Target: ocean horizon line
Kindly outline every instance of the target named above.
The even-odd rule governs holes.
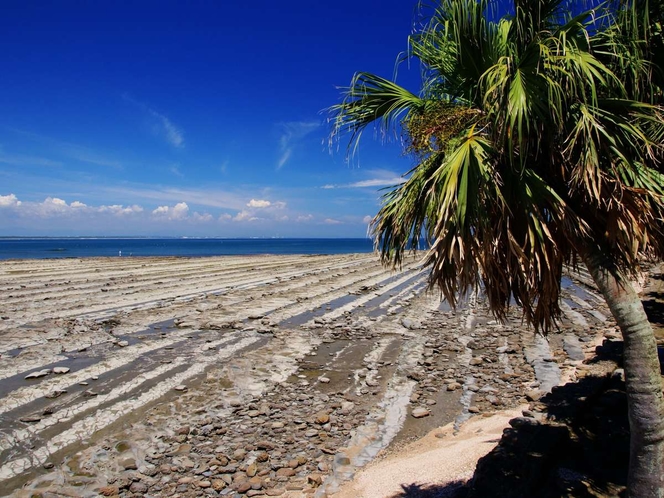
[[[181,240],[191,239],[198,240],[372,240],[372,238],[367,236],[363,237],[293,237],[271,236],[221,237],[223,236],[114,236],[106,236],[82,235],[80,236],[0,236],[0,240],[85,240]]]
[[[0,237],[0,260],[15,259],[49,259],[53,258],[122,256],[171,256],[194,257],[232,255],[284,254],[333,254],[374,252],[374,241],[369,238],[244,238],[177,237],[108,237]]]

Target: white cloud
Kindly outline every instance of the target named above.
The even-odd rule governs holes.
[[[252,199],[245,205],[250,208],[264,209],[270,207],[277,209],[284,209],[287,205],[287,203],[282,201],[270,202],[272,201],[257,199]]]
[[[50,216],[58,214],[63,214],[67,212],[69,207],[64,199],[48,197],[39,205],[41,208],[38,214],[42,216]]]
[[[143,207],[136,205],[125,207],[121,205],[102,205],[94,207],[79,201],[74,201],[69,204],[63,199],[56,197],[47,197],[43,202],[23,202],[18,200],[14,194],[7,196],[0,196],[0,207],[7,206],[14,207],[19,215],[29,218],[46,218],[75,216],[78,218],[86,215],[91,217],[101,214],[109,214],[118,216],[142,213]]]
[[[326,189],[353,188],[385,187],[388,187],[398,185],[404,182],[404,178],[395,176],[390,178],[374,178],[351,183],[345,184],[327,184],[319,188]]]
[[[0,195],[0,208],[17,207],[21,205],[21,201],[12,193],[13,194],[6,195],[4,196]]]
[[[232,219],[237,222],[247,221],[249,222],[256,221],[260,218],[255,217],[251,212],[244,210],[241,211],[237,213],[237,215]]]
[[[312,220],[313,220],[313,215],[309,214],[305,215],[301,215],[297,217],[296,221],[299,222],[308,222]]]
[[[110,205],[106,206],[99,206],[98,211],[103,213],[107,212],[118,216],[134,214],[138,214],[143,212],[143,208],[138,205],[134,205],[125,207],[121,205]]]
[[[227,213],[224,213],[219,216],[218,221],[223,222],[229,221],[233,218],[232,217],[231,215]]]
[[[287,149],[283,150],[281,155],[277,163],[277,169],[281,169],[288,161],[290,158],[292,154],[292,149],[293,148],[289,147]]]
[[[373,219],[373,217],[368,215],[364,217],[363,220],[364,223],[367,224],[371,223],[371,222]]]
[[[184,146],[184,140],[182,132],[165,116],[153,110],[148,108],[149,113],[161,124],[163,131],[168,142],[175,147],[180,148]]]
[[[261,200],[251,199],[247,205],[247,207],[256,208],[264,208],[269,207],[272,203],[269,201],[265,200]]]
[[[328,218],[324,220],[324,221],[325,224],[336,225],[344,223],[342,221],[330,218]]]
[[[280,124],[281,132],[279,143],[280,156],[277,162],[277,169],[281,168],[288,162],[292,155],[294,149],[303,138],[320,127],[320,123],[316,121],[299,121],[295,122],[288,122]]]
[[[183,132],[167,117],[163,114],[155,110],[149,106],[132,98],[127,95],[123,95],[124,99],[143,110],[152,120],[152,127],[155,134],[164,138],[169,143],[176,148],[180,148],[184,147],[184,139]]]
[[[174,206],[172,211],[175,219],[182,219],[186,217],[189,209],[187,204],[184,202],[180,202]]]
[[[197,222],[209,222],[213,220],[213,216],[211,214],[207,213],[202,213],[194,212],[192,216],[193,220]]]
[[[169,171],[176,176],[182,178],[184,177],[184,174],[182,173],[177,165],[174,165],[169,168]]]
[[[159,217],[166,218],[169,220],[183,220],[187,218],[189,209],[188,205],[184,202],[180,202],[173,206],[160,206],[153,210],[152,214]]]

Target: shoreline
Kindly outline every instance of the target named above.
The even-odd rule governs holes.
[[[106,491],[125,496],[146,493],[156,496],[201,496],[229,488],[248,496],[302,496],[343,489],[344,482],[332,476],[352,476],[368,462],[416,440],[450,421],[458,426],[474,413],[488,414],[519,406],[547,380],[538,379],[539,364],[557,364],[559,380],[573,374],[579,355],[592,350],[594,340],[612,328],[592,293],[574,281],[564,290],[571,304],[563,333],[542,345],[514,313],[506,325],[495,322],[479,299],[454,312],[438,301],[436,293],[424,293],[426,278],[414,260],[397,273],[384,269],[374,253],[329,255],[223,256],[204,258],[125,258],[20,260],[0,267],[0,288],[6,297],[0,305],[0,373],[6,393],[2,396],[0,443],[0,493],[18,497],[55,489],[71,489],[87,497]],[[34,436],[49,444],[25,452]],[[23,377],[46,369],[51,371],[31,381]],[[54,374],[56,366],[68,371]]]

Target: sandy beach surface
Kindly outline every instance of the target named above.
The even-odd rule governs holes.
[[[578,274],[563,281],[564,320],[560,332],[545,340],[523,326],[517,309],[505,325],[493,320],[481,299],[471,295],[455,312],[440,302],[438,293],[426,293],[426,276],[414,258],[397,273],[382,267],[374,253],[326,256],[262,256],[190,258],[105,258],[2,261],[0,274],[0,496],[315,496],[366,497],[401,496],[411,486],[460,482],[471,476],[476,460],[495,445],[509,419],[519,414],[523,404],[576,375],[577,368],[603,337],[617,334],[603,302]]]

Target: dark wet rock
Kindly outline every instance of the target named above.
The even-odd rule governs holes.
[[[517,428],[525,426],[536,426],[540,424],[535,418],[527,417],[517,417],[510,420],[509,423],[513,428]]]

